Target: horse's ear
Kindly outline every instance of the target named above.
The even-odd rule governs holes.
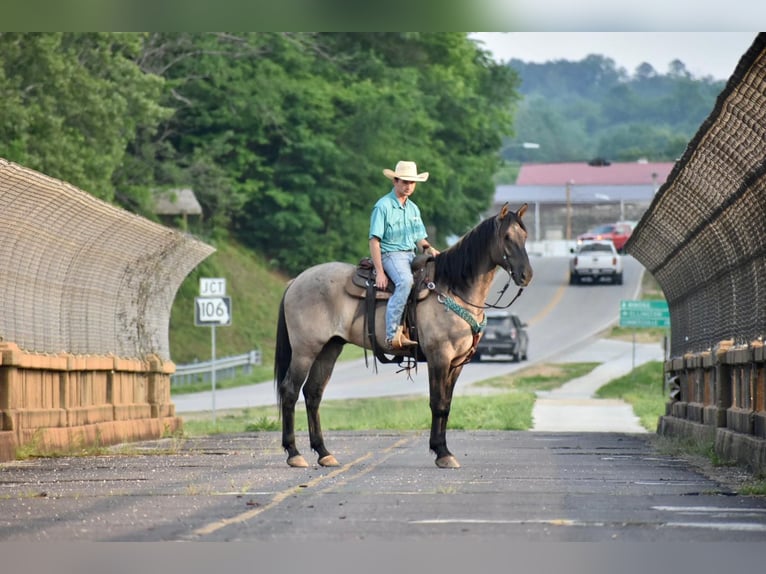
[[[501,220],[507,216],[509,210],[507,201],[503,206],[500,213],[499,213],[497,217],[500,221]]]
[[[526,211],[528,207],[528,203],[524,203],[517,212],[517,216],[520,218],[522,218]]]

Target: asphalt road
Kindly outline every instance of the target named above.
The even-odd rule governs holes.
[[[646,435],[603,433],[451,432],[451,446],[464,465],[458,470],[439,470],[428,452],[426,432],[334,432],[327,442],[343,466],[335,468],[288,468],[276,432],[205,438],[175,442],[168,439],[135,445],[123,455],[40,459],[0,465],[0,542],[110,541],[133,542],[163,541],[314,542],[480,541],[501,543],[553,541],[592,542],[763,542],[766,538],[766,499],[736,495],[730,488],[703,475],[681,460],[656,452]]]

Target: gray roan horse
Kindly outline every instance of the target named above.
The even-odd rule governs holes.
[[[464,363],[472,356],[476,327],[484,318],[485,303],[498,266],[506,270],[518,286],[525,287],[533,276],[525,246],[527,232],[522,220],[527,204],[514,213],[505,204],[500,213],[484,220],[453,245],[434,258],[434,292],[417,304],[419,347],[427,361],[432,421],[429,445],[436,456],[436,466],[443,468],[458,468],[460,464],[447,448],[446,433],[454,387]],[[346,343],[369,347],[364,328],[364,302],[347,294],[343,286],[355,271],[355,265],[339,262],[330,262],[313,266],[299,274],[287,287],[280,306],[275,350],[275,379],[282,422],[282,445],[288,455],[287,464],[294,467],[308,467],[307,462],[296,447],[294,427],[295,407],[301,387],[307,411],[310,446],[318,455],[318,465],[339,466],[338,462],[325,446],[320,424],[319,405],[339,354]],[[385,300],[378,304],[375,320],[377,342],[383,341],[385,324]],[[445,301],[451,303],[449,312],[445,306]]]

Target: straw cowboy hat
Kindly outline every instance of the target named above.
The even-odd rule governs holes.
[[[399,161],[396,165],[395,171],[388,169],[383,169],[383,173],[387,178],[392,180],[395,178],[406,181],[421,182],[427,181],[429,174],[428,172],[418,173],[417,168],[415,163],[410,161]]]

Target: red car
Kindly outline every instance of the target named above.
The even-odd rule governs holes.
[[[611,240],[618,252],[622,253],[624,250],[624,245],[631,235],[632,231],[631,225],[619,223],[611,223],[598,226],[577,237],[578,244],[585,240]]]

